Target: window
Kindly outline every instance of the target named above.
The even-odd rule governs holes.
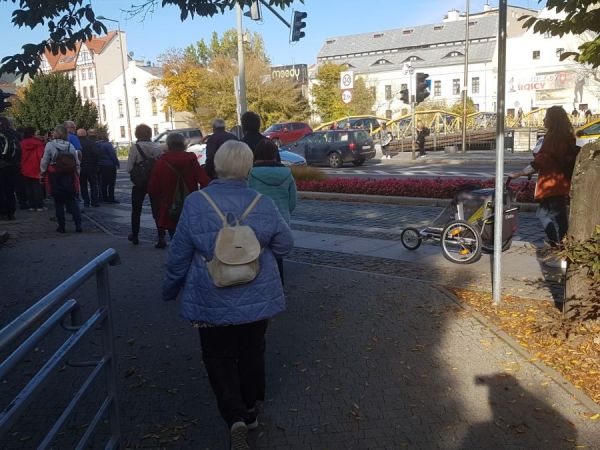
[[[561,58],[560,57],[564,52],[564,48],[557,48],[556,50],[556,54],[557,58]]]
[[[140,116],[140,103],[139,98],[134,98],[134,106],[135,116],[138,117]]]
[[[123,118],[124,117],[123,108],[123,101],[119,99],[118,102],[118,116],[119,118]]]
[[[90,94],[90,98],[95,98],[95,91],[93,86],[90,86],[89,89]]]
[[[411,34],[415,31],[412,29],[406,29],[408,30],[403,30],[402,34],[403,33],[405,35]]]
[[[434,26],[434,30],[437,31],[439,31],[443,29],[445,27],[442,25],[436,25],[438,26]]]
[[[159,131],[158,130],[158,124],[153,124],[153,135],[158,135]]]
[[[169,112],[167,109],[165,112],[165,120],[166,122],[170,121],[170,117]]]
[[[155,116],[157,115],[158,111],[158,109],[156,97],[152,96],[151,99],[151,105],[152,115]]]
[[[441,96],[441,80],[435,80],[434,83],[434,94],[433,92],[434,97],[437,96]]]
[[[391,100],[392,96],[391,89],[391,85],[385,85],[385,100]]]
[[[401,86],[401,91],[406,90],[408,89],[408,85],[406,83],[402,83]]]
[[[379,59],[372,65],[380,65],[391,64],[390,61],[389,61],[385,59]]]
[[[478,77],[473,77],[472,80],[472,84],[471,89],[473,94],[479,93],[480,91],[480,78]]]
[[[474,104],[475,111],[478,112],[480,111],[480,107],[479,104],[475,103],[477,104]]]
[[[452,92],[453,95],[459,95],[460,93],[460,79],[453,79],[453,83]]]
[[[534,50],[532,55],[532,59],[535,60],[539,60],[540,58],[540,51],[538,50]]]
[[[94,78],[94,73],[92,68],[89,68],[88,71],[88,78],[89,80],[93,80]]]
[[[550,31],[548,31],[544,33],[544,37],[545,39],[549,39],[552,38],[552,35]]]
[[[137,81],[135,77],[131,79],[131,84],[134,85],[135,85]]]
[[[102,120],[105,121],[107,120],[106,115],[106,108],[105,104],[102,104]]]
[[[120,126],[120,136],[121,138],[125,138],[126,137],[125,132],[125,126]]]
[[[81,69],[80,76],[81,80],[86,80],[86,71],[84,68],[82,71]]]
[[[385,115],[387,119],[391,119],[392,117],[392,111],[388,109],[388,110],[385,111]]]
[[[86,99],[88,98],[88,89],[87,87],[83,87],[83,98]]]
[[[377,33],[372,36],[375,38],[379,38],[383,37],[383,33]]]

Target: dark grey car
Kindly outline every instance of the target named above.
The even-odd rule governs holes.
[[[345,163],[351,163],[355,166],[361,166],[366,161],[373,158],[376,152],[373,140],[365,130],[329,130],[327,131],[320,131],[309,134],[297,141],[284,147],[284,149],[302,156],[305,158],[308,164],[327,164],[333,168],[339,168]]]

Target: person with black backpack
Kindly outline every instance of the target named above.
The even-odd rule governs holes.
[[[16,208],[15,194],[17,179],[20,174],[21,149],[19,143],[19,138],[15,130],[13,130],[9,120],[4,117],[0,117],[0,218],[4,218],[8,220],[14,220]]]
[[[82,232],[81,216],[78,203],[76,199],[77,191],[77,177],[80,172],[80,163],[77,150],[68,140],[67,128],[59,124],[53,131],[53,139],[46,144],[40,166],[40,181],[43,182],[45,175],[49,175],[51,194],[54,199],[56,215],[58,226],[56,232],[65,233],[65,207],[71,213],[76,227],[76,232]]]
[[[132,183],[131,200],[132,204],[131,219],[131,232],[128,237],[129,241],[135,245],[139,245],[139,237],[140,221],[143,203],[147,193],[149,179],[156,162],[160,158],[163,153],[163,146],[157,143],[151,142],[152,134],[152,130],[148,125],[140,124],[135,128],[136,143],[131,146],[129,153],[127,164],[127,171],[130,175]],[[158,205],[157,198],[149,195],[152,214],[156,224],[158,235],[158,241],[164,241],[165,230],[158,227]]]

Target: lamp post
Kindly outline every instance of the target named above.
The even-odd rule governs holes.
[[[118,32],[121,48],[121,66],[123,78],[124,99],[126,116],[126,120],[128,140],[131,147],[132,142],[132,138],[130,116],[128,97],[127,84],[126,78],[125,57],[125,50],[123,41],[122,36],[122,32],[120,28],[120,23],[118,20],[112,19],[102,16],[98,16],[97,19],[109,21],[117,23]]]
[[[416,86],[413,85],[413,79],[414,69],[411,64],[407,63],[403,67],[404,75],[409,75],[409,95],[411,110],[411,114],[412,128],[411,133],[412,137],[411,142],[412,159],[415,160],[416,158],[416,144],[415,140],[416,138],[416,110],[416,103],[415,105],[416,100],[415,96],[416,92]]]
[[[465,50],[464,69],[463,92],[463,100],[462,123],[462,153],[466,152],[467,108],[468,88],[468,71],[469,55],[468,57],[469,49],[469,34],[470,8],[470,4],[469,0],[466,0],[465,35]]]

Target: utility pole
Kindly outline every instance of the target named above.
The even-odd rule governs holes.
[[[247,110],[246,85],[245,76],[244,52],[243,43],[243,36],[242,13],[241,5],[236,1],[237,27],[238,60],[238,109],[240,118]]]
[[[506,50],[507,16],[507,0],[499,0],[498,55],[497,96],[496,129],[496,166],[495,189],[494,230],[493,278],[493,305],[499,305],[501,301],[502,253],[502,238],[504,211],[503,199],[504,187],[504,144],[505,110],[506,72]]]
[[[463,155],[466,151],[467,109],[468,78],[469,50],[469,36],[470,6],[470,1],[466,0],[466,7],[465,30],[465,50],[464,69],[463,92],[463,101],[462,124],[462,151]]]
[[[414,68],[408,63],[404,65],[404,75],[409,74],[409,86],[411,113],[412,120],[411,135],[411,141],[412,159],[415,160],[416,158],[416,148],[415,144],[416,132],[416,110],[415,112],[416,104],[416,100],[415,96],[416,90],[413,84],[413,78]]]

